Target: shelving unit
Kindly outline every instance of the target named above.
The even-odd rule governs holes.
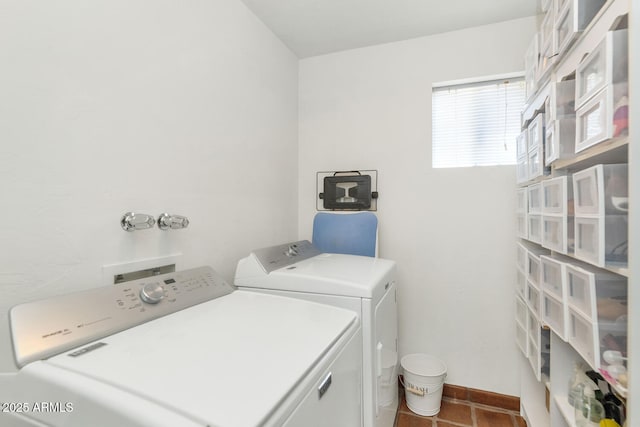
[[[548,99],[554,91],[549,84],[576,78],[581,62],[599,46],[605,35],[611,28],[623,28],[630,9],[631,0],[607,0],[572,44],[557,55],[553,48],[549,57],[544,56],[548,51],[549,36],[538,37],[526,53],[526,62],[531,67],[534,48],[543,54],[534,69],[526,69],[525,76],[538,81],[527,81],[528,99],[522,111],[522,130],[527,131],[541,116],[543,122],[548,123],[556,119],[538,115],[549,113]],[[531,344],[521,349],[524,354],[521,363],[521,411],[530,427],[575,427],[575,408],[569,404],[568,395],[569,382],[573,377],[575,363],[588,364],[578,351],[568,342],[551,329],[550,334],[550,373],[548,378],[540,381],[540,372],[533,372],[529,361],[531,357]],[[544,168],[530,168],[525,164],[526,169],[540,171],[537,175],[524,180],[518,175],[519,200],[523,189],[559,176],[568,176],[599,164],[611,164],[628,163],[630,138],[624,135],[611,138],[573,154],[557,158]],[[524,220],[527,225],[524,230],[518,227],[519,238],[519,259],[523,247],[544,250],[540,243],[532,244],[530,233],[527,239],[522,239],[522,232],[531,233],[531,226],[536,224],[536,219],[540,214],[537,210],[530,215],[527,208],[519,203],[517,213],[519,224]],[[540,309],[544,310],[544,291],[530,284],[530,278],[525,275],[524,296],[520,276],[518,286],[518,298],[522,298],[532,311],[531,299],[539,291],[541,300]],[[631,271],[627,266],[609,262],[605,265],[596,265],[598,269],[614,273],[628,279]],[[547,0],[544,4],[559,14],[556,3],[563,4],[563,11],[570,1],[574,8],[583,0]],[[527,319],[527,332],[535,331],[537,327],[546,328],[541,312],[537,319]],[[572,253],[562,254],[564,262],[579,264],[585,261]],[[614,383],[613,387],[620,398],[626,398],[626,389]],[[529,157],[530,149],[519,150],[518,162]],[[596,95],[584,96],[585,102],[576,107],[582,108],[599,95],[599,90]],[[523,270],[524,266],[518,263],[519,276],[531,273]],[[548,408],[545,404],[545,388],[550,396]],[[547,14],[541,22],[545,23],[554,22]],[[549,249],[550,256],[554,257],[561,253]],[[580,214],[581,226],[585,223],[585,214]],[[587,3],[597,4],[597,0],[584,0]],[[597,328],[599,324],[595,318],[593,328]],[[578,137],[579,124],[577,124],[576,137]],[[544,40],[545,47],[538,45]],[[533,286],[533,295],[528,291]],[[535,233],[533,241],[539,238]],[[521,330],[523,326],[517,322]],[[558,217],[562,214],[552,214]],[[523,170],[519,164],[519,171]]]

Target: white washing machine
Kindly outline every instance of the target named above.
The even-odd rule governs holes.
[[[10,312],[11,330],[18,372],[0,375],[0,426],[62,426],[237,427],[260,426],[320,427],[333,426],[353,427],[361,424],[360,392],[361,327],[358,317],[351,311],[310,302],[237,290],[215,274],[211,268],[204,267],[114,285],[16,306]]]
[[[239,288],[310,300],[353,310],[360,316],[362,324],[363,410],[363,426],[368,427],[393,427],[398,404],[398,387],[397,383],[398,363],[396,287],[395,283],[396,265],[394,261],[383,259],[352,255],[321,253],[309,241],[300,241],[253,251],[249,256],[239,261],[234,281]]]

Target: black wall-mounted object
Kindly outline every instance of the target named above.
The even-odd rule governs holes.
[[[319,198],[323,200],[323,208],[329,210],[369,210],[371,207],[371,200],[377,198],[378,193],[371,191],[371,175],[363,175],[357,171],[352,172],[335,172],[333,176],[326,176],[323,180],[323,192],[319,193]]]

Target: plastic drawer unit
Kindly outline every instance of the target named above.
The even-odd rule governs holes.
[[[572,181],[570,177],[565,176],[561,176],[543,181],[542,186],[542,210],[543,214],[542,221],[542,246],[560,253],[566,254],[573,253],[574,247],[574,235],[573,200]]]
[[[543,292],[542,311],[542,321],[551,328],[559,337],[565,341],[568,339],[568,306],[566,301],[559,300],[555,297],[547,292]]]
[[[544,113],[539,113],[533,118],[528,127],[528,153],[527,157],[528,167],[528,179],[531,180],[546,174],[550,171],[544,167],[544,139],[545,135],[544,124]]]
[[[550,166],[553,161],[572,157],[575,152],[575,132],[576,128],[575,119],[575,80],[568,80],[550,83],[549,95],[545,101],[545,128],[546,132],[544,145],[545,161],[545,165]]]
[[[560,300],[566,300],[567,296],[567,285],[565,268],[567,263],[561,260],[544,255],[543,254],[540,258],[541,277],[540,275],[541,286],[542,290]]]
[[[628,163],[620,164],[601,164],[576,172],[573,176],[573,182],[575,209],[576,216],[592,215],[596,216],[628,214]]]
[[[517,183],[520,184],[524,183],[528,181],[528,134],[527,130],[523,130],[516,138],[516,173]]]
[[[519,188],[516,192],[516,201],[517,199],[516,207],[516,211],[517,213],[526,212],[528,211],[528,196],[527,189],[525,188]]]
[[[517,189],[516,194],[517,203],[516,208],[516,226],[517,236],[524,239],[528,239],[527,222],[528,200],[527,201],[528,194],[527,189],[528,188],[525,187]]]
[[[549,95],[545,100],[545,127],[549,128],[552,123],[558,119],[575,117],[575,79],[553,82],[549,83]]]
[[[516,264],[518,269],[526,274],[528,267],[528,250],[524,243],[520,242],[516,242]]]
[[[602,142],[615,137],[619,137],[628,134],[628,87],[627,83],[618,83],[620,84],[609,85],[587,102],[577,112],[575,142],[575,151],[578,152]]]
[[[542,216],[539,214],[529,214],[527,217],[527,222],[528,240],[535,243],[542,244]]]
[[[528,337],[528,354],[529,361],[537,380],[541,380],[542,374],[549,375],[549,369],[550,355],[549,351],[550,337],[548,329],[544,329],[539,321],[533,315],[530,310],[529,314]]]
[[[610,266],[618,266],[624,268],[628,265],[628,215],[620,215],[608,216],[596,218],[575,217],[575,257],[582,260],[601,267]]]
[[[576,118],[568,118],[558,119],[550,123],[546,129],[545,144],[545,165],[550,166],[555,160],[572,158],[575,153]]]
[[[564,254],[570,254],[574,252],[574,217],[565,215],[543,215],[542,220],[542,246],[551,250]]]
[[[556,60],[555,49],[556,45],[555,40],[554,22],[555,16],[555,8],[549,7],[542,20],[539,35],[540,51],[537,81],[543,81],[549,71]]]
[[[547,215],[551,214],[566,215],[573,214],[574,207],[573,194],[573,181],[571,176],[559,176],[559,177],[548,179],[542,182],[542,213]]]
[[[626,352],[627,332],[627,320],[626,316],[621,317],[615,321],[603,320],[592,321],[586,318],[571,306],[569,306],[569,342],[574,348],[594,369],[598,369],[602,367],[602,355],[605,351],[610,350]]]
[[[516,296],[516,342],[519,348],[525,357],[528,357],[528,321],[528,309],[524,301],[518,296]]]
[[[527,278],[526,273],[522,271],[519,269],[517,269],[516,274],[516,290],[518,294],[519,295],[523,298],[525,298],[526,294],[527,286]]]
[[[543,249],[531,248],[527,252],[527,284],[525,292],[525,299],[530,309],[534,312],[537,319],[540,319],[541,295],[541,272],[540,255],[549,255],[549,252]]]
[[[566,266],[565,274],[567,287],[567,298],[569,305],[589,320],[594,321],[599,318],[614,321],[627,314],[627,304],[628,292],[627,279],[622,276],[606,271],[586,266],[581,266],[570,264]]]
[[[600,9],[605,4],[605,0],[557,0],[557,10],[554,27],[556,44],[556,52],[560,55],[574,42],[577,37],[589,24]]]
[[[541,304],[541,292],[540,288],[536,286],[529,280],[527,283],[527,304],[529,308],[534,314],[536,319],[540,319],[541,309],[540,310]]]
[[[528,210],[526,227],[527,237],[530,241],[538,244],[542,243],[542,185],[539,183],[527,186],[527,194]]]
[[[527,186],[528,213],[533,214],[538,214],[542,213],[542,185],[539,183]]]
[[[528,219],[526,213],[516,213],[516,228],[517,236],[524,239],[528,239]]]
[[[529,44],[525,54],[524,63],[525,61],[525,88],[526,98],[528,99],[536,92],[537,86],[537,77],[538,73],[537,71],[539,59],[539,35],[536,31],[536,33]]]
[[[568,316],[567,289],[565,268],[566,268],[568,258],[553,258],[549,256],[540,256],[542,298],[541,307],[541,314],[543,322],[553,329],[559,337],[566,341],[567,340]]]
[[[612,265],[625,267],[627,263],[628,235],[628,164],[614,164],[612,165],[596,165],[590,168],[577,172],[573,176],[575,215],[575,257],[601,267]]]
[[[628,33],[626,29],[607,32],[600,43],[584,60],[578,67],[576,74],[576,142],[575,151],[578,152],[608,139],[628,134]]]
[[[624,29],[607,32],[599,44],[579,65],[576,71],[576,110],[585,105],[586,101],[591,98],[597,93],[609,85],[628,81],[628,30]]]

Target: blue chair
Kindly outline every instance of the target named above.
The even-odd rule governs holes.
[[[332,253],[360,255],[374,257],[376,256],[377,237],[377,229],[378,221],[376,216],[370,212],[346,213],[331,213],[321,212],[316,214],[313,224],[312,242],[321,252]]]

